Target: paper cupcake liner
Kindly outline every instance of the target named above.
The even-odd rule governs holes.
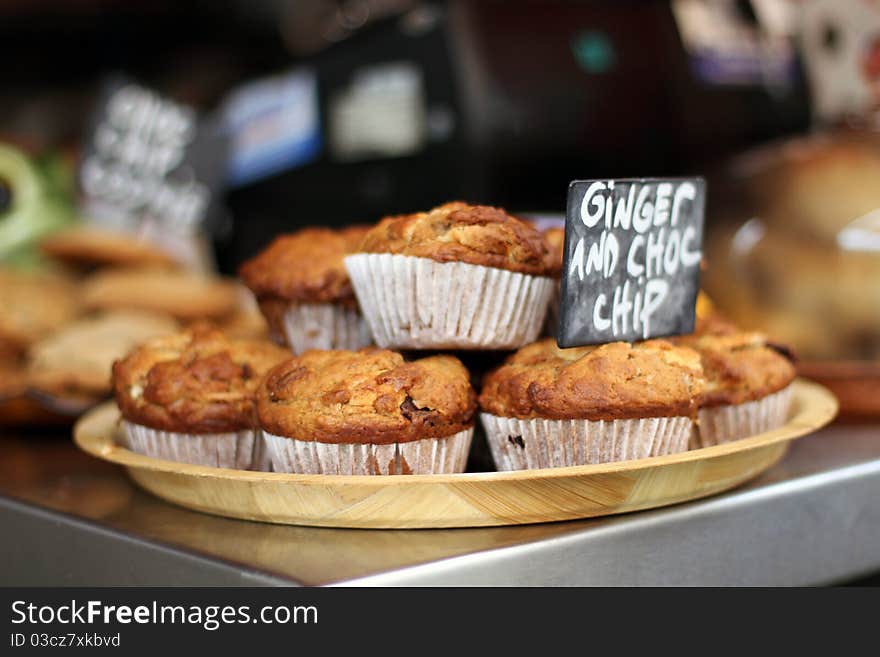
[[[540,332],[555,282],[552,278],[527,275],[496,268],[457,262],[440,263],[427,258],[387,254],[361,254],[346,256],[345,263],[356,295],[377,344],[384,348],[512,349],[534,341]]]
[[[255,438],[254,449],[251,467],[249,469],[254,471],[269,472],[273,472],[274,468],[270,451],[264,435],[259,429],[254,431]]]
[[[691,449],[707,447],[751,436],[779,427],[787,421],[793,391],[789,386],[777,392],[755,401],[740,404],[701,408],[698,414],[698,422],[694,427],[691,442]]]
[[[178,462],[216,467],[246,470],[267,470],[271,467],[268,452],[262,445],[262,440],[258,433],[252,430],[233,432],[202,434],[190,434],[157,430],[133,423],[122,421],[122,436],[125,446],[137,453],[152,457]]]
[[[357,309],[326,303],[328,304],[291,304],[284,314],[283,319],[284,330],[287,343],[293,352],[298,354],[309,349],[331,350],[338,349],[356,350],[372,344],[369,328]]]
[[[686,417],[670,417],[614,420],[604,421],[576,420],[523,419],[501,417],[481,412],[481,418],[496,467],[501,471],[549,468],[630,460],[686,451],[693,421]]]
[[[473,433],[471,428],[448,437],[378,445],[355,443],[326,443],[300,440],[264,433],[276,472],[307,474],[374,475],[403,474],[438,474],[459,473],[464,471]]]

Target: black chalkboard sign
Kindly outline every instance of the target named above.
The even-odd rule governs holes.
[[[193,234],[203,229],[225,184],[228,138],[218,123],[199,116],[194,108],[174,101],[123,76],[114,76],[105,82],[85,141],[86,149],[78,174],[85,212],[89,217],[135,231],[144,221],[155,221],[168,231],[182,235]]]
[[[569,186],[566,218],[560,323],[557,340],[561,348],[618,341],[631,341],[693,332],[696,297],[698,293],[705,203],[705,181],[701,178],[642,178],[573,181]]]

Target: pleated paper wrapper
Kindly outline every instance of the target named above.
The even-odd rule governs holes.
[[[357,350],[373,343],[368,325],[357,309],[329,304],[290,304],[283,317],[285,337],[292,351],[297,354],[309,349],[333,350],[338,349]]]
[[[481,418],[496,468],[501,471],[561,467],[631,460],[686,451],[692,427],[692,419],[685,417],[671,417],[593,421],[580,419],[570,420],[524,419],[501,417],[481,412]]]
[[[298,440],[263,432],[276,472],[307,474],[372,475],[407,474],[444,474],[464,472],[473,433],[473,427],[447,437],[378,445],[355,443],[326,443]]]
[[[699,409],[698,422],[695,426],[691,440],[691,448],[707,447],[759,434],[781,426],[787,422],[792,395],[792,386],[788,387],[758,400],[741,404],[719,406]]]
[[[384,348],[514,349],[535,340],[540,333],[555,282],[550,278],[523,274],[495,268],[456,262],[439,263],[427,258],[387,254],[362,254],[346,256],[345,263],[361,308],[369,323],[375,343]]]
[[[121,436],[124,445],[134,452],[156,458],[191,464],[233,469],[271,471],[271,463],[268,451],[259,432],[252,430],[206,434],[190,434],[157,430],[133,423],[122,421]]]

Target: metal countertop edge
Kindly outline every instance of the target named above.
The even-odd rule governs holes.
[[[576,532],[516,545],[495,548],[361,577],[329,583],[326,586],[379,586],[542,585],[508,572],[506,568],[515,568],[530,560],[543,564],[586,544],[660,529],[665,530],[685,522],[718,517],[744,509],[757,508],[770,502],[790,499],[799,493],[807,494],[839,486],[843,487],[862,481],[876,485],[876,493],[880,494],[880,459],[770,484],[759,488],[726,493],[673,506],[613,516],[613,524],[597,527],[588,527]],[[880,522],[874,527],[877,534],[873,562],[855,567],[843,574],[807,581],[782,583],[781,585],[814,585],[831,584],[847,577],[860,575],[880,567]],[[569,578],[568,582],[547,582],[546,585],[615,585],[608,582],[590,582]],[[748,583],[733,580],[705,584],[711,586],[761,585],[760,582]],[[621,585],[676,585],[668,581],[626,582]],[[504,570],[504,580],[488,575],[500,569]],[[681,585],[692,586],[700,584],[688,581]],[[467,580],[467,574],[476,575],[471,581]]]
[[[0,542],[0,582],[8,586],[300,586],[296,580],[207,554],[107,527],[99,522],[50,509],[6,495],[0,495],[0,518],[10,539]],[[84,569],[80,551],[101,561]],[[48,542],[42,535],[48,526],[61,535]],[[34,561],[38,562],[40,576],[28,578],[27,573],[34,570]],[[107,565],[116,561],[117,569]]]

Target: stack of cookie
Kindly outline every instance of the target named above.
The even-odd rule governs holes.
[[[307,229],[277,238],[266,250],[241,266],[241,277],[254,294],[282,351],[190,330],[172,338],[153,340],[114,367],[115,390],[131,448],[156,456],[229,467],[273,468],[278,471],[313,474],[402,474],[453,473],[465,470],[478,415],[497,470],[568,466],[658,456],[735,439],[772,428],[785,421],[794,371],[788,355],[757,334],[745,333],[722,321],[702,321],[698,334],[671,339],[559,349],[553,339],[539,339],[559,286],[562,240],[542,234],[533,225],[492,207],[450,202],[427,212],[385,218],[371,229]]]
[[[130,236],[92,228],[76,228],[53,234],[40,244],[51,264],[50,273],[32,273],[9,269],[0,270],[0,370],[4,374],[0,389],[0,423],[33,424],[64,416],[68,421],[111,394],[110,366],[137,345],[153,337],[170,334],[191,323],[208,319],[227,329],[230,334],[248,337],[265,337],[267,328],[247,289],[235,281],[181,270],[170,256],[154,246]],[[28,413],[20,412],[26,399]]]

